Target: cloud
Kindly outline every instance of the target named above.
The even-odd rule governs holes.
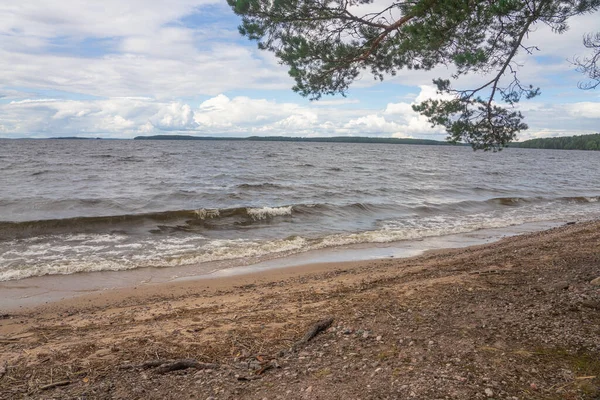
[[[181,96],[214,95],[230,90],[249,89],[288,89],[291,84],[284,71],[265,68],[261,59],[261,55],[250,49],[232,45],[215,46],[204,52],[197,51],[178,58],[161,58],[135,54],[107,55],[94,59],[81,59],[76,57],[45,54],[32,57],[30,54],[0,51],[0,68],[3,72],[0,77],[0,85],[27,87],[37,89],[52,89],[104,97],[149,95],[160,98],[171,98]]]
[[[100,7],[97,3],[81,0],[68,0],[57,2],[8,0],[0,4],[0,69],[4,72],[0,76],[0,86],[24,87],[37,90],[53,90],[105,97],[128,96],[148,96],[171,99],[184,96],[213,95],[231,90],[250,89],[288,89],[293,85],[284,68],[278,65],[271,54],[259,51],[254,44],[241,40],[236,30],[237,21],[227,5],[215,0],[175,0],[171,1],[111,0],[103,1]],[[183,21],[189,17],[197,18],[200,24],[187,26]],[[221,17],[228,16],[225,21],[212,18],[215,12]]]
[[[266,131],[270,125],[277,122],[282,128],[285,124],[284,120],[288,120],[287,125],[293,121],[292,117],[297,117],[297,122],[305,123],[316,120],[310,110],[293,103],[280,103],[263,99],[255,99],[243,96],[239,96],[232,99],[221,94],[200,104],[199,108],[195,115],[195,120],[200,126],[225,129],[234,131],[238,130],[247,131],[257,130]]]
[[[0,123],[3,134],[27,136],[31,137],[69,135],[87,135],[126,138],[144,134],[157,134],[182,133],[207,136],[248,136],[252,135],[315,136],[331,136],[338,135],[430,138],[442,140],[447,136],[440,127],[431,127],[426,118],[412,110],[412,102],[389,103],[381,108],[345,108],[343,104],[336,106],[320,107],[312,103],[306,105],[242,96],[230,97],[224,94],[219,94],[206,100],[195,107],[183,101],[167,101],[146,97],[121,97],[87,100],[69,100],[49,98],[25,99],[14,100],[5,104],[0,103]],[[527,121],[531,129],[520,134],[520,140],[551,134],[568,135],[595,132],[600,124],[600,112],[599,103],[583,102],[568,104],[553,104],[529,102],[526,108]],[[424,100],[429,96],[437,96],[433,87],[422,86],[414,102]]]
[[[343,126],[343,127],[354,134],[354,135],[359,136],[367,134],[395,134],[399,133],[401,126],[394,122],[388,121],[381,115],[373,114],[351,120]]]
[[[578,102],[580,103],[569,104],[565,106],[568,113],[572,116],[581,118],[596,119],[600,119],[600,102]]]
[[[0,15],[5,17],[0,19],[0,34],[9,35],[35,37],[47,39],[66,36],[78,38],[87,37],[107,37],[111,36],[120,37],[141,34],[154,30],[172,21],[176,21],[203,6],[218,3],[218,0],[157,0],[150,2],[143,0],[104,0],[100,3],[84,0],[65,0],[53,2],[38,0],[19,1],[15,0],[5,0],[0,5]]]
[[[167,131],[172,130],[180,131],[185,130],[195,129],[198,127],[198,123],[194,119],[194,113],[189,105],[176,102],[160,107],[156,114],[150,118],[151,125],[159,130]]]

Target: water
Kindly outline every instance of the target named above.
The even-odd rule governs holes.
[[[311,250],[366,243],[391,243],[543,221],[585,219],[600,217],[600,152],[511,149],[495,154],[472,151],[467,147],[326,143],[206,141],[0,140],[0,282],[50,274],[160,267],[192,266],[218,262],[221,267],[241,265]]]

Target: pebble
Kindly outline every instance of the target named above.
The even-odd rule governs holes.
[[[600,277],[596,277],[598,278],[593,279],[590,283],[593,285],[598,286],[600,286]]]
[[[489,388],[487,388],[484,390],[487,397],[492,397],[493,395],[493,391]]]

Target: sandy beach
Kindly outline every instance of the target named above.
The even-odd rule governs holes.
[[[317,264],[207,280],[195,280],[107,291],[17,311],[3,312],[0,318],[0,398],[190,399],[394,399],[398,398],[439,399],[495,398],[500,399],[600,399],[600,221],[566,225],[550,230],[507,238],[495,243],[458,249],[433,251],[414,258]],[[315,325],[320,328],[314,337],[305,335]]]

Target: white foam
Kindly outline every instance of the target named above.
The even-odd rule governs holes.
[[[121,242],[127,240],[127,236],[123,235],[103,234],[99,234],[101,235],[90,235],[90,238],[85,240],[85,243],[92,243],[90,244],[99,243],[116,243]]]
[[[255,220],[261,220],[276,216],[292,215],[292,206],[286,206],[284,207],[274,207],[252,208],[247,208],[247,212],[249,216]]]
[[[220,213],[218,209],[199,209],[194,211],[194,212],[198,218],[203,220],[207,218],[214,218],[219,217]]]
[[[556,219],[592,218],[600,213],[596,204],[576,209],[563,209],[560,202],[555,204],[532,205],[525,209],[521,207],[466,215],[451,215],[424,217],[408,217],[380,222],[378,229],[353,233],[336,233],[314,238],[294,236],[285,239],[265,240],[227,239],[210,240],[200,235],[160,237],[129,243],[105,243],[91,246],[88,239],[76,244],[62,236],[46,237],[44,243],[15,240],[8,242],[7,250],[0,258],[0,281],[52,274],[65,274],[109,270],[114,271],[145,267],[170,267],[199,264],[213,261],[234,260],[241,265],[253,262],[258,258],[279,257],[306,251],[365,243],[384,243],[471,232],[487,228],[497,228]],[[248,209],[248,213],[261,219],[274,215],[291,215],[291,207]]]
[[[83,257],[78,254],[65,254],[44,258],[37,258],[34,265],[21,264],[0,272],[0,281],[19,279],[35,276],[65,274],[70,274],[80,272],[109,271],[116,271],[144,267],[171,267],[203,263],[212,261],[251,258],[274,254],[299,252],[308,247],[305,239],[298,237],[287,239],[261,242],[241,240],[216,240],[194,250],[177,248],[168,250],[149,247],[142,252],[125,257],[121,254],[113,254],[119,257],[108,257],[113,251],[108,251],[101,254],[89,254]]]

